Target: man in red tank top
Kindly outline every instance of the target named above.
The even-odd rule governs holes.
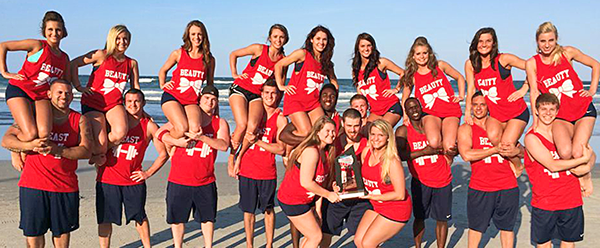
[[[288,122],[286,117],[282,115],[281,111],[278,107],[283,94],[281,93],[273,80],[268,80],[261,88],[261,96],[263,105],[265,112],[263,119],[260,124],[258,135],[248,132],[245,137],[246,141],[243,144],[242,151],[246,152],[243,154],[239,154],[232,175],[238,177],[239,181],[239,189],[240,197],[238,206],[244,213],[244,223],[247,247],[254,247],[254,234],[255,214],[257,207],[264,215],[264,222],[267,248],[272,247],[275,228],[275,220],[274,205],[275,193],[277,186],[277,170],[276,166],[275,155],[283,155],[285,151],[285,146],[279,139],[279,135]],[[249,149],[245,149],[247,145]]]
[[[44,234],[51,229],[54,247],[69,247],[70,233],[79,228],[79,192],[77,176],[74,172],[77,168],[77,160],[90,158],[91,152],[91,130],[86,118],[80,114],[70,109],[69,106],[73,98],[71,83],[60,79],[53,82],[48,93],[52,106],[53,126],[49,139],[38,139],[28,142],[21,142],[16,135],[21,132],[17,126],[10,126],[2,140],[2,145],[9,149],[28,153],[19,183],[19,201],[21,216],[19,228],[23,230],[28,247],[44,247]]]
[[[100,241],[100,247],[109,247],[112,233],[112,223],[120,226],[122,222],[122,210],[124,206],[127,225],[131,220],[135,220],[135,226],[140,236],[141,241],[144,247],[151,247],[149,222],[145,211],[146,189],[145,181],[157,172],[167,161],[169,157],[163,143],[159,141],[155,134],[158,129],[158,125],[144,114],[143,108],[145,101],[143,92],[133,88],[125,93],[125,108],[128,114],[128,131],[123,141],[117,146],[108,148],[106,163],[99,167],[97,171],[96,196],[96,211],[98,226],[98,233]],[[152,140],[159,155],[149,169],[143,171],[142,164],[147,147]]]
[[[476,92],[473,96],[471,101],[473,118],[473,126],[465,123],[459,127],[458,147],[462,158],[466,161],[471,163],[471,175],[467,198],[468,236],[468,247],[478,247],[483,234],[487,229],[491,219],[499,231],[502,248],[514,247],[514,230],[519,210],[519,190],[516,177],[521,174],[523,167],[520,159],[523,155],[524,150],[520,145],[516,147],[512,145],[501,143],[499,147],[494,147],[487,136],[486,123],[488,116],[488,110],[485,96],[480,92]],[[508,161],[507,157],[517,157]]]
[[[172,156],[170,173],[169,173],[166,198],[167,204],[167,222],[172,228],[174,247],[182,247],[185,230],[184,224],[188,222],[190,213],[193,211],[194,218],[201,226],[205,247],[212,247],[213,237],[217,211],[217,191],[214,172],[214,165],[218,151],[226,151],[230,144],[229,127],[226,121],[215,114],[218,104],[219,90],[211,84],[202,89],[200,100],[202,134],[192,137],[183,143],[183,148],[181,140],[187,139],[173,139],[168,132],[169,122],[159,129],[159,138],[168,145],[176,146]]]
[[[574,242],[582,241],[584,236],[584,219],[582,195],[582,190],[577,177],[588,173],[593,167],[595,160],[595,155],[589,144],[583,148],[583,157],[565,160],[560,158],[553,140],[552,125],[559,111],[559,99],[551,93],[544,93],[537,97],[535,105],[538,122],[537,127],[529,131],[525,137],[525,144],[527,151],[525,158],[525,168],[530,179],[532,193],[531,206],[531,242],[540,247],[551,247],[553,238],[561,241],[561,247],[574,247]]]
[[[452,153],[447,156],[443,154],[443,149],[435,149],[431,148],[424,133],[424,129],[422,119],[423,113],[421,105],[418,99],[410,97],[404,103],[404,108],[411,124],[399,126],[395,133],[399,154],[403,161],[407,161],[412,176],[411,183],[411,191],[413,207],[413,213],[415,217],[415,221],[413,225],[413,233],[416,247],[421,247],[421,243],[425,228],[425,220],[430,216],[436,220],[436,238],[438,247],[445,247],[447,237],[448,223],[452,216],[451,212],[452,206],[452,175],[450,169],[451,162],[456,153],[455,149],[450,150]]]

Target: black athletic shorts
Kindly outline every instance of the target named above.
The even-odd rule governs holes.
[[[528,123],[530,118],[530,112],[528,108],[526,106],[526,108],[522,113],[517,116],[511,119],[516,119],[524,121],[526,123]]]
[[[161,106],[165,103],[169,101],[175,101],[179,102],[174,96],[167,92],[163,92],[162,96],[161,97],[161,103],[160,101]]]
[[[243,96],[247,101],[247,102],[251,102],[255,100],[262,100],[261,96],[257,94],[251,92],[247,90],[236,84],[234,84],[232,83],[229,89],[229,94],[230,98],[234,94]]]
[[[584,214],[581,206],[575,208],[563,210],[551,211],[544,210],[532,207],[531,222],[531,242],[537,244],[542,244],[552,240],[553,239],[558,239],[567,242],[573,242],[582,241],[584,236]]]
[[[5,91],[5,100],[7,101],[12,98],[17,97],[21,97],[25,98],[30,101],[33,102],[33,99],[28,95],[20,88],[9,83]]]
[[[570,121],[571,124],[575,125],[577,121],[585,117],[590,117],[597,118],[597,111],[593,103],[594,102],[591,102],[588,107],[586,111],[583,116],[582,116],[578,119],[574,121]],[[560,119],[566,121],[566,120],[559,118],[556,119]]]
[[[203,223],[216,221],[217,205],[217,188],[215,182],[206,185],[198,186],[187,186],[168,182],[166,199],[167,207],[167,224],[174,224],[187,223],[191,212],[193,212],[193,216],[196,222]]]
[[[435,188],[429,187],[423,184],[417,179],[413,177],[411,180],[411,190],[413,209],[413,214],[416,219],[426,219],[430,216],[437,221],[448,221],[452,219],[452,183],[442,188]]]
[[[374,210],[369,200],[359,199],[349,199],[336,203],[332,203],[326,202],[326,207],[323,211],[322,228],[322,232],[333,235],[340,235],[343,229],[344,221],[346,225],[349,235],[354,235],[362,217],[367,210]]]
[[[147,218],[145,210],[145,206],[147,191],[146,183],[128,186],[122,186],[96,182],[96,208],[97,222],[98,224],[109,223],[113,223],[120,226],[122,223],[122,219],[123,205],[125,210],[126,226],[132,220],[133,220],[140,224]]]
[[[312,202],[308,204],[290,205],[283,203],[278,199],[279,206],[280,206],[283,211],[286,215],[287,216],[298,216],[303,214],[311,210],[311,208],[315,206],[315,201]]]
[[[239,191],[240,197],[238,206],[243,212],[250,213],[254,214],[257,208],[263,213],[268,209],[273,209],[274,207],[275,192],[277,187],[277,183],[276,179],[268,180],[260,180],[239,176]]]
[[[20,187],[19,189],[20,221],[19,228],[23,230],[24,236],[31,237],[40,236],[45,234],[49,228],[53,236],[58,236],[62,234],[69,233],[79,228],[79,192],[61,193],[63,192],[52,192],[35,189]]]
[[[82,103],[81,106],[81,113],[84,115],[89,112],[94,111],[101,112],[99,113],[106,114],[107,111],[102,111],[89,106]]]
[[[491,219],[498,230],[507,231],[513,231],[516,221],[517,215],[519,211],[519,187],[492,192],[487,192],[476,190],[469,188],[468,191],[467,208],[468,224],[468,228],[485,234]]]
[[[403,116],[403,110],[402,106],[400,102],[397,102],[389,108],[386,112],[387,112],[400,115],[401,116]]]

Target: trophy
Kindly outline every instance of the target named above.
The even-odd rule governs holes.
[[[352,146],[335,159],[335,175],[336,183],[340,188],[339,196],[342,200],[347,199],[357,198],[366,194],[363,183],[361,173],[361,165],[360,158],[357,157],[353,146]]]

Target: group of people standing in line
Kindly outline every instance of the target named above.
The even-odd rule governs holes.
[[[113,223],[121,226],[123,206],[127,223],[133,220],[144,247],[151,247],[149,223],[144,208],[146,196],[146,181],[171,158],[166,197],[167,223],[171,224],[174,246],[181,247],[190,212],[200,224],[206,247],[212,246],[217,200],[214,167],[217,152],[229,150],[228,173],[239,180],[240,208],[243,212],[247,246],[253,247],[255,214],[257,209],[264,214],[267,247],[272,247],[275,227],[275,196],[291,224],[294,247],[328,247],[333,235],[340,235],[345,224],[357,247],[376,247],[397,234],[414,214],[414,244],[420,248],[427,218],[436,219],[437,247],[445,247],[452,210],[452,161],[458,154],[472,165],[467,201],[468,245],[475,248],[492,220],[499,230],[502,247],[512,247],[519,202],[517,179],[525,168],[532,186],[531,241],[541,247],[550,247],[552,238],[561,240],[566,247],[583,239],[582,197],[593,193],[590,173],[596,158],[589,144],[597,113],[592,101],[600,78],[600,63],[573,47],[559,46],[557,28],[549,22],[541,24],[536,32],[537,54],[527,60],[498,50],[498,39],[493,28],[478,29],[471,43],[464,76],[447,62],[439,60],[425,37],[416,38],[408,54],[404,69],[380,55],[373,37],[365,32],[357,36],[352,61],[352,78],[358,94],[350,99],[351,108],[340,114],[335,110],[339,89],[332,59],[335,40],[329,29],[319,25],[309,32],[302,48],[285,55],[284,46],[290,39],[286,27],[277,23],[269,29],[268,44],[254,44],[231,52],[229,62],[234,80],[229,90],[229,101],[236,124],[232,134],[226,121],[218,116],[218,90],[213,84],[215,65],[205,24],[192,20],[184,30],[182,46],[172,52],[158,73],[162,94],[161,105],[168,122],[160,128],[143,109],[145,99],[140,87],[137,61],[125,55],[132,35],[123,24],[110,29],[105,46],[71,60],[60,48],[60,41],[68,35],[62,15],[48,10],[41,24],[43,39],[0,42],[0,71],[9,81],[5,99],[16,123],[5,133],[1,144],[12,151],[12,165],[22,174],[19,182],[20,226],[30,247],[44,247],[44,234],[50,229],[55,247],[68,247],[71,232],[79,227],[79,192],[76,171],[78,159],[86,159],[97,168],[96,208],[100,246],[109,247]],[[6,51],[27,51],[26,59],[19,73],[9,73],[6,64]],[[573,60],[592,68],[591,86],[587,91],[572,66]],[[142,168],[143,157],[151,140],[159,154],[149,169]],[[519,90],[515,88],[511,74],[512,67],[527,71],[527,80]],[[286,172],[276,196],[277,180],[276,155],[284,156]],[[366,193],[358,197],[341,200],[349,181]],[[93,64],[92,73],[85,87],[78,79],[78,67]],[[81,114],[70,109],[74,89],[81,92]],[[237,70],[237,58],[250,56],[251,60],[241,74]],[[401,161],[406,161],[412,178],[409,194]],[[534,120],[524,139],[524,146],[518,142],[532,115]],[[388,70],[401,78],[396,86],[391,85]],[[463,112],[458,102],[466,100],[463,125],[459,124]],[[531,112],[522,97],[530,91]],[[455,93],[447,75],[456,81],[459,94]],[[288,66],[293,64],[290,80],[286,83]],[[170,81],[166,74],[175,66]],[[283,97],[283,110],[278,108]]]

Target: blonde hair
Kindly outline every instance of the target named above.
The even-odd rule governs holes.
[[[106,55],[107,57],[115,53],[116,47],[116,40],[118,36],[119,35],[124,32],[125,32],[128,40],[131,41],[131,34],[130,32],[125,25],[119,25],[121,24],[114,26],[109,30],[106,41],[105,46]]]
[[[297,160],[305,149],[305,148],[310,147],[318,146],[321,142],[318,133],[323,129],[326,124],[331,124],[335,126],[335,122],[326,116],[323,116],[317,120],[313,126],[310,132],[304,140],[292,151],[285,169],[290,170],[294,164],[298,162]],[[332,144],[328,144],[324,149],[327,153],[327,162],[331,169],[332,167],[336,154],[335,150],[335,146]]]
[[[538,28],[536,32],[536,41],[538,40],[540,35],[546,33],[554,33],[555,35],[556,40],[558,40],[558,32],[556,27],[550,22],[543,22]],[[557,42],[555,47],[551,53],[550,57],[552,58],[553,65],[555,65],[560,64],[562,55],[563,55],[564,51],[564,49]],[[538,46],[538,48],[538,53],[540,50]]]
[[[381,159],[381,175],[382,181],[386,182],[386,183],[390,182],[389,173],[390,175],[390,168],[393,160],[399,160],[395,138],[392,126],[386,121],[382,119],[378,119],[372,123],[371,128],[376,128],[380,130],[387,136],[388,140],[387,144],[385,145],[384,152]]]

